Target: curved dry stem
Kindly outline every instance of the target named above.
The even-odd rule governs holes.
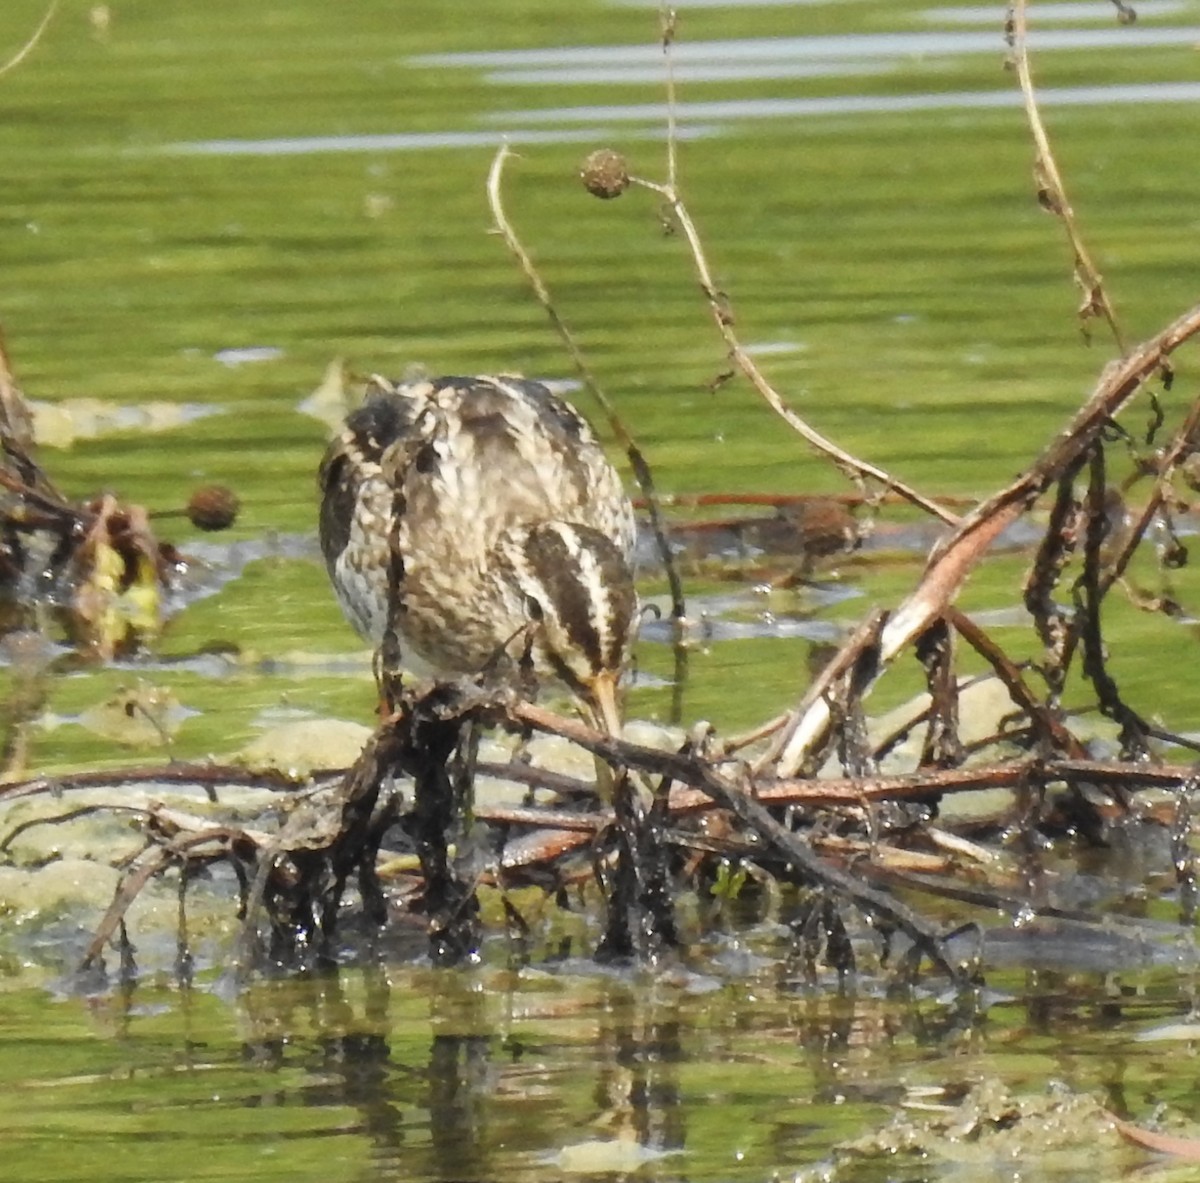
[[[677,180],[677,120],[673,49],[677,28],[677,13],[665,0],[660,3],[660,27],[664,54],[667,119],[667,181],[665,185],[630,176],[629,181],[658,193],[669,206],[689,245],[702,288],[731,359],[775,413],[815,448],[827,456],[852,479],[873,479],[898,496],[951,525],[959,521],[952,512],[874,466],[859,460],[816,431],[791,409],[769,383],[744,349],[733,330],[734,317],[728,299],[715,285],[698,232],[680,195]]]
[[[1012,60],[1021,88],[1025,110],[1035,147],[1034,176],[1039,204],[1062,220],[1073,254],[1073,274],[1084,295],[1077,313],[1085,336],[1089,320],[1099,317],[1107,324],[1122,356],[1129,352],[1113,306],[1104,287],[1102,278],[1083,241],[1038,108],[1027,51],[1026,0],[1011,0],[1005,30],[1012,52]]]
[[[663,523],[660,504],[649,465],[615,408],[592,373],[572,332],[559,313],[542,278],[504,211],[501,190],[504,165],[512,154],[507,144],[503,142],[490,167],[487,184],[487,196],[496,229],[515,258],[563,342],[584,385],[605,414],[610,428],[624,449],[645,502],[658,550],[666,572],[672,601],[672,616],[678,621],[686,615],[682,586]]]
[[[673,56],[671,52],[675,37],[677,24],[677,12],[665,0],[660,5],[660,27],[665,67],[665,82],[667,105],[667,183],[672,189],[677,185],[677,133],[676,94]]]
[[[950,525],[957,525],[959,520],[955,514],[883,470],[848,453],[813,428],[790,407],[770,384],[741,344],[733,328],[733,317],[728,300],[715,284],[699,234],[681,197],[675,187],[632,176],[630,181],[659,195],[668,206],[690,248],[702,291],[709,305],[715,323],[725,343],[731,360],[775,413],[812,446],[832,460],[838,467],[855,478],[872,480],[912,504]]]
[[[29,55],[41,39],[57,9],[58,0],[52,0],[39,24],[25,44],[6,62],[0,65],[0,77],[19,66]]]
[[[102,788],[117,790],[133,785],[146,784],[196,787],[214,799],[217,788],[257,788],[288,792],[298,791],[296,780],[274,771],[256,772],[241,766],[176,763],[167,765],[57,774],[53,776],[41,775],[0,785],[0,804],[6,805],[18,800],[41,795],[59,795],[67,791]],[[340,772],[321,773],[310,781],[313,788],[325,787],[340,777]]]

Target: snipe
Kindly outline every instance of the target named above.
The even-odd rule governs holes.
[[[631,504],[587,422],[572,406],[539,383],[508,376],[448,377],[398,385],[373,377],[365,403],[350,415],[321,462],[320,541],[342,610],[360,634],[378,646],[394,636],[405,668],[446,676],[482,673],[513,681],[528,672],[566,684],[593,723],[616,735],[621,724],[616,689],[627,660],[638,608],[630,569],[636,529]]]

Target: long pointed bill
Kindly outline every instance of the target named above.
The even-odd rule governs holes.
[[[584,703],[589,722],[598,729],[615,738],[620,738],[622,731],[622,723],[618,701],[616,678],[609,673],[602,673],[594,679],[589,688],[590,693]],[[618,777],[626,775],[623,771],[619,774],[604,760],[598,754],[595,758],[598,791],[605,802],[611,804]]]
[[[598,726],[614,738],[619,738],[622,733],[622,721],[617,696],[616,678],[609,674],[603,673],[595,678],[591,685],[590,705]]]

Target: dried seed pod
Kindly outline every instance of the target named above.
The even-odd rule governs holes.
[[[218,531],[229,527],[235,520],[240,508],[240,502],[236,494],[224,485],[208,485],[196,489],[189,500],[186,511],[188,518],[197,528],[208,531]]]
[[[584,185],[588,192],[602,199],[611,199],[620,196],[631,182],[626,161],[622,154],[607,148],[594,151],[583,162],[580,175]]]

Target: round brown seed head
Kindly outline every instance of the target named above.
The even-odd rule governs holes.
[[[240,508],[240,500],[230,488],[220,485],[209,485],[197,488],[189,500],[186,510],[188,518],[197,528],[208,531],[220,531],[233,524]]]
[[[630,181],[626,160],[621,154],[610,149],[598,149],[590,154],[583,163],[580,174],[583,183],[588,192],[601,199],[611,199],[620,196],[628,186]]]

